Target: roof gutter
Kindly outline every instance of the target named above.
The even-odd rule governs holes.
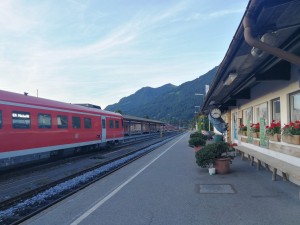
[[[300,57],[294,54],[285,51],[276,47],[271,46],[263,42],[258,38],[253,36],[253,33],[255,25],[252,14],[251,13],[252,9],[254,8],[256,4],[256,0],[253,0],[251,6],[250,4],[249,10],[246,14],[243,20],[244,34],[245,41],[251,46],[255,47],[268,53],[272,55],[276,56],[289,62],[296,65],[300,66]]]

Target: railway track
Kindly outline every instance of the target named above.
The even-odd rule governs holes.
[[[122,154],[83,170],[62,178],[53,182],[48,183],[39,187],[9,199],[1,202],[0,215],[0,224],[6,225],[11,224],[18,224],[58,202],[84,188],[102,178],[112,173],[130,163],[150,152],[174,138],[176,135],[171,137],[165,138],[159,142],[146,146],[141,149],[126,152]]]

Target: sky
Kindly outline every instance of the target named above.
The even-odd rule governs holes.
[[[0,0],[0,89],[18,93],[28,92],[30,95],[70,103],[88,103],[99,105],[104,109],[108,105],[116,103],[123,97],[129,96],[144,86],[156,88],[168,83],[178,85],[195,79],[221,63],[236,31],[248,4],[248,0],[108,0]]]

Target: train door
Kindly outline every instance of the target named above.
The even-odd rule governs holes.
[[[101,117],[102,123],[101,122],[102,125],[102,142],[106,142],[106,117],[104,116]]]

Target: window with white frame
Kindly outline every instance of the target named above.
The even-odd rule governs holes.
[[[256,123],[260,122],[260,118],[264,118],[264,119],[267,123],[268,119],[268,107],[267,103],[263,103],[254,107],[254,123]]]
[[[275,98],[277,99],[273,99],[271,102],[272,106],[272,121],[273,119],[276,123],[277,122],[281,121],[280,106],[280,98]]]
[[[243,111],[243,123],[246,127],[247,126],[247,122],[249,119],[250,125],[253,121],[252,112],[252,107],[251,107],[249,108],[248,108],[244,110]]]
[[[290,98],[289,96],[290,102],[290,120],[293,121],[300,120],[300,92],[298,92],[296,93],[290,94]]]

